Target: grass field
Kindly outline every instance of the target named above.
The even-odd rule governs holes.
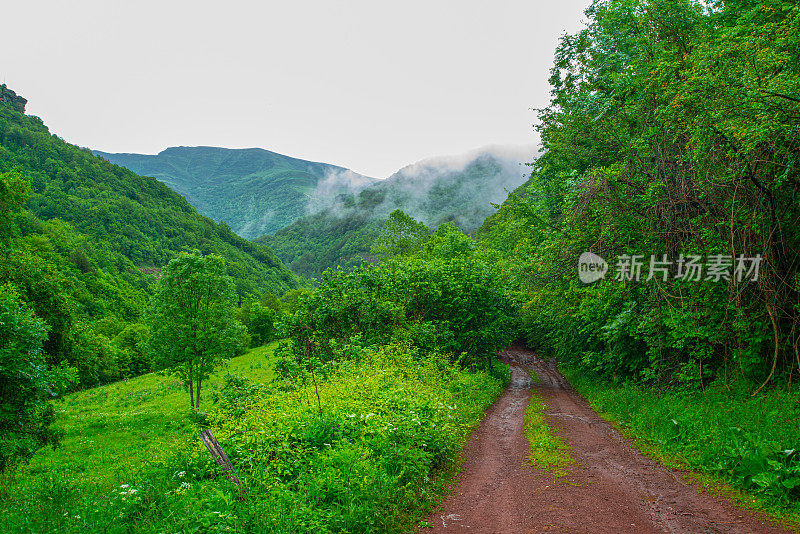
[[[166,457],[188,441],[187,437],[195,428],[190,419],[188,394],[178,379],[152,373],[146,375],[71,394],[56,402],[57,421],[55,427],[64,431],[64,437],[58,449],[41,449],[28,465],[0,479],[0,507],[12,497],[28,491],[34,486],[59,487],[66,484],[73,490],[86,494],[96,494],[129,482],[143,464]],[[272,365],[269,359],[277,342],[252,350],[234,359],[209,379],[200,410],[210,407],[212,393],[226,372],[238,374],[256,382],[266,382],[272,378]]]

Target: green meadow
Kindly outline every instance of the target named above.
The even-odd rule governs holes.
[[[51,490],[54,502],[60,489],[71,493],[89,495],[111,490],[131,481],[144,465],[168,458],[179,448],[183,448],[199,430],[192,420],[188,406],[188,394],[179,380],[171,376],[152,373],[71,394],[55,402],[58,416],[55,427],[64,433],[61,443],[56,449],[48,448],[40,450],[27,465],[0,477],[0,508],[5,512],[21,503],[38,506],[26,501],[25,496],[44,490]],[[201,409],[206,409],[212,405],[212,396],[226,373],[236,374],[257,382],[268,382],[273,377],[271,355],[278,343],[272,343],[235,358],[210,378],[207,394],[202,401]]]

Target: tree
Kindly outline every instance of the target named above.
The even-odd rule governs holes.
[[[29,184],[17,173],[12,171],[5,173],[0,173],[0,239],[9,236],[13,227],[13,219],[16,214],[22,210],[29,193]]]
[[[372,248],[372,253],[380,257],[389,257],[397,255],[407,255],[419,249],[429,236],[429,230],[425,224],[416,220],[399,209],[390,214]]]
[[[202,381],[209,376],[220,362],[234,355],[243,326],[235,320],[235,293],[232,278],[226,275],[223,258],[217,255],[203,256],[198,250],[191,253],[181,253],[165,267],[148,311],[148,321],[151,331],[149,350],[157,367],[170,370],[183,379],[189,391],[191,408],[196,409],[200,404]]]
[[[47,336],[48,326],[22,303],[14,287],[8,284],[0,286],[0,472],[20,461],[28,459],[41,447],[58,442],[59,434],[50,427],[55,417],[53,408],[49,400],[65,391],[76,379],[74,370],[62,368],[48,369],[42,351],[42,345]]]
[[[237,316],[238,320],[245,326],[250,336],[250,346],[256,347],[261,346],[275,339],[277,332],[275,325],[275,321],[278,315],[275,310],[263,305],[258,301],[250,301],[244,303],[238,311]]]

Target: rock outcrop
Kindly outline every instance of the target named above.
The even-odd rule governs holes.
[[[6,84],[0,84],[0,103],[9,104],[17,111],[21,113],[25,113],[25,107],[28,100],[18,95],[13,91],[7,88]]]

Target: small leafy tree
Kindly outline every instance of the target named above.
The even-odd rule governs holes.
[[[243,327],[235,318],[235,297],[233,281],[225,272],[223,258],[217,255],[203,256],[199,251],[191,253],[181,253],[164,268],[163,275],[151,300],[148,318],[151,335],[149,342],[149,349],[157,368],[170,370],[183,379],[189,391],[191,408],[196,409],[200,404],[202,383],[220,363],[234,355]]]
[[[39,449],[47,444],[56,445],[60,435],[50,427],[54,419],[54,410],[49,400],[66,390],[76,379],[74,370],[62,368],[48,369],[42,351],[42,344],[46,338],[48,329],[45,323],[20,301],[19,297],[12,285],[1,285],[0,290],[0,471],[5,470],[21,460],[27,460]]]
[[[397,255],[407,255],[418,250],[429,237],[430,232],[425,224],[416,220],[399,209],[390,214],[372,248],[372,253],[379,257],[385,258]]]

